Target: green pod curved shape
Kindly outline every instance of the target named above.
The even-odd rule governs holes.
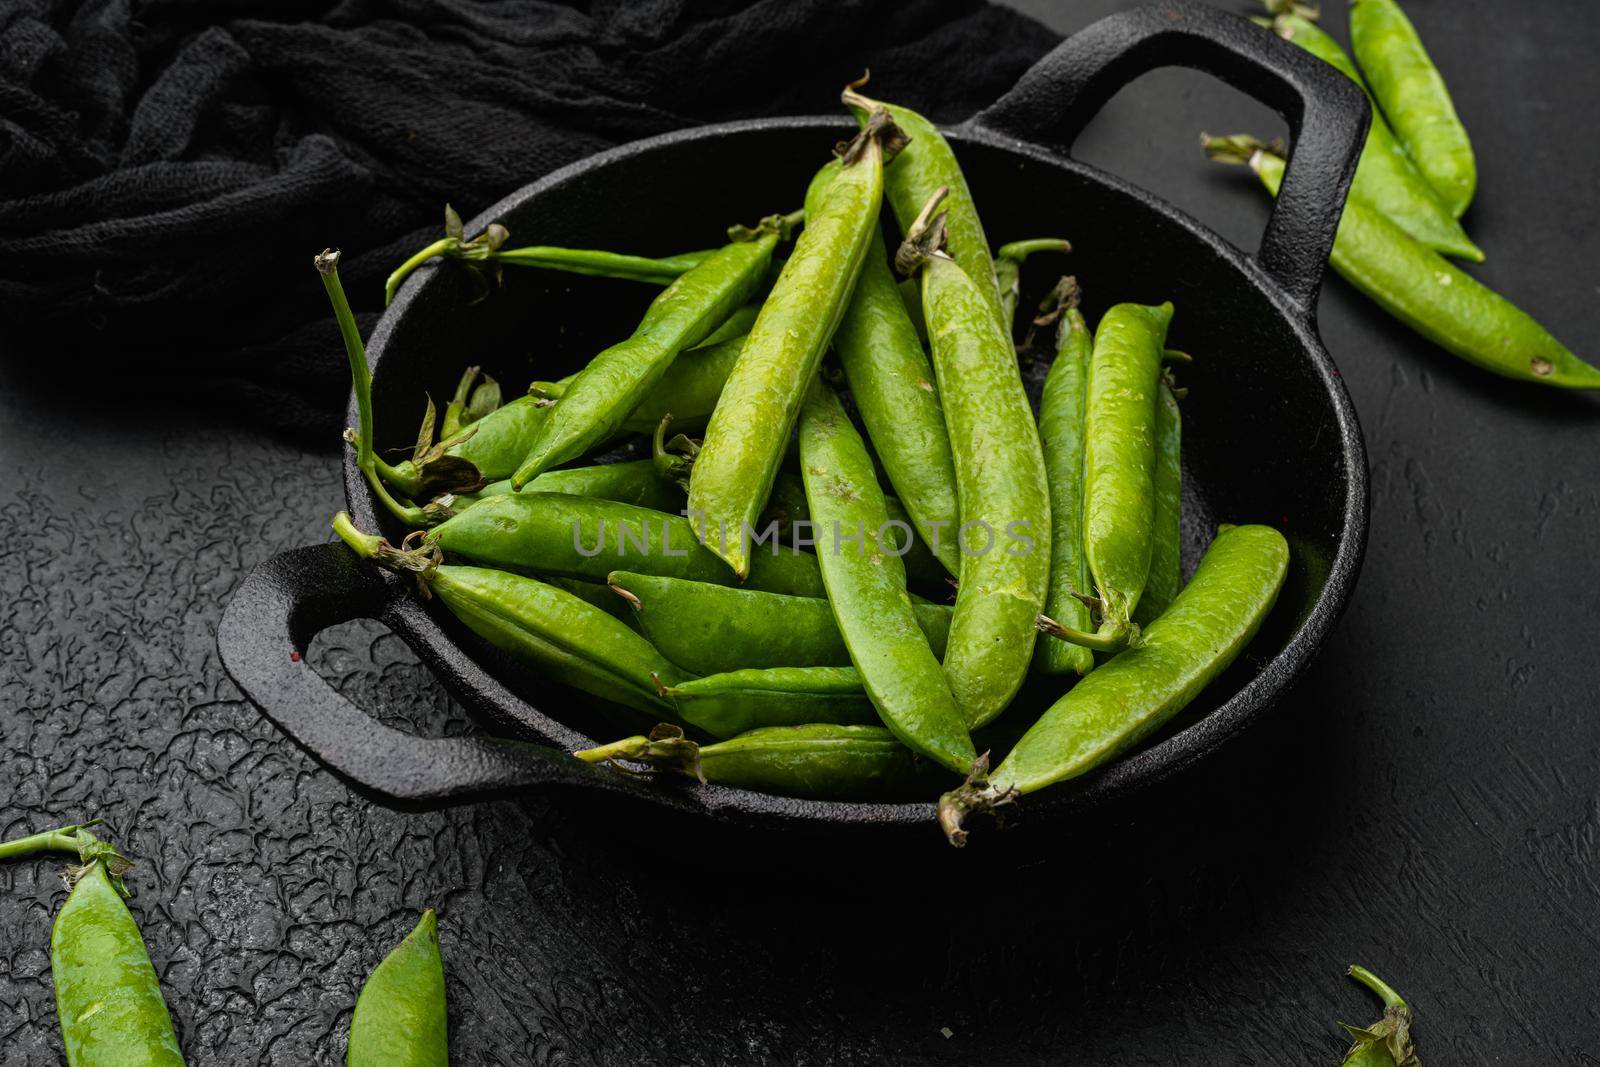
[[[1468,135],[1458,116],[1442,76],[1427,53],[1414,26],[1394,0],[1350,0],[1350,29],[1354,53],[1383,113],[1409,155],[1451,214],[1459,218],[1469,205],[1475,193],[1477,178],[1475,159]]]
[[[609,586],[632,608],[632,616],[642,634],[673,663],[694,674],[710,675],[750,668],[849,666],[850,656],[827,599],[803,597],[620,571],[608,575]],[[943,656],[952,612],[948,605],[913,602],[914,615],[936,656]]]
[[[717,738],[729,738],[754,728],[815,723],[869,724],[878,722],[878,716],[863,686],[860,675],[851,667],[800,667],[792,668],[744,669],[683,681],[668,687],[665,692],[683,721]]]
[[[1330,261],[1337,272],[1379,306],[1425,338],[1470,363],[1507,378],[1571,389],[1600,389],[1600,369],[1580,359],[1525,312],[1436,253],[1413,240],[1385,217],[1359,203],[1348,203],[1340,221]],[[1248,160],[1266,188],[1276,196],[1284,170],[1283,159],[1260,149]]]
[[[967,774],[976,755],[944,672],[918,624],[901,560],[878,538],[889,518],[870,455],[834,392],[821,380],[813,382],[799,418],[800,459],[810,513],[819,527],[818,560],[828,600],[864,688],[885,726],[910,748],[959,773]]]
[[[662,476],[651,459],[561,469],[545,472],[530,482],[524,491],[554,493],[612,501],[665,512],[675,511],[682,506],[683,492],[675,482]],[[502,479],[471,493],[448,494],[435,502],[448,513],[460,511],[487,498],[514,492],[509,479]]]
[[[136,923],[108,877],[103,861],[95,860],[78,879],[56,917],[51,938],[52,976],[67,1062],[73,1067],[100,1067],[117,1064],[181,1067],[184,1063],[154,969]]]
[[[644,397],[623,422],[622,430],[651,435],[665,416],[671,415],[674,431],[702,426],[713,410],[743,346],[745,331],[726,339],[707,342],[683,353],[673,361],[654,388]],[[565,394],[571,379],[530,384],[530,392],[547,399],[560,400]],[[539,480],[535,479],[527,488],[536,488]]]
[[[883,541],[892,552],[899,555],[909,579],[924,586],[942,586],[948,579],[949,573],[933,553],[929,543],[916,535],[916,527],[903,503],[897,497],[885,495],[884,499],[889,523],[883,530]],[[809,505],[806,500],[803,479],[787,471],[780,471],[776,477],[763,518],[779,520],[780,527],[798,522],[813,522]],[[954,526],[950,526],[950,532],[940,535],[936,528],[935,533],[941,544],[954,544]]]
[[[1102,631],[1126,634],[1149,575],[1153,536],[1156,398],[1163,348],[1174,308],[1169,302],[1158,306],[1119,304],[1106,311],[1095,332],[1085,412],[1084,493],[1084,543],[1086,556],[1102,606]]]
[[[1158,391],[1156,427],[1156,463],[1153,479],[1154,499],[1151,565],[1144,592],[1134,613],[1134,618],[1141,626],[1147,625],[1165,611],[1182,588],[1181,557],[1182,470],[1181,463],[1181,414],[1177,398],[1164,381]]]
[[[426,910],[417,926],[378,964],[362,988],[350,1024],[347,1055],[348,1067],[448,1067],[448,1042],[445,982],[434,910]]]
[[[1417,240],[1443,254],[1479,263],[1486,257],[1470,238],[1401,144],[1374,100],[1372,121],[1348,195],[1377,210]],[[1335,39],[1304,17],[1285,13],[1273,21],[1274,32],[1338,69],[1372,96],[1351,58]]]
[[[1057,354],[1043,383],[1038,424],[1049,489],[1051,510],[1051,571],[1043,613],[1064,625],[1079,631],[1093,631],[1094,624],[1089,607],[1072,594],[1088,594],[1093,587],[1083,542],[1084,422],[1089,364],[1093,341],[1091,332],[1077,306],[1063,312]],[[1093,652],[1088,648],[1058,640],[1039,640],[1035,652],[1035,667],[1046,674],[1086,674],[1094,667]]]
[[[697,517],[703,542],[742,578],[751,573],[751,553],[747,535],[765,506],[806,391],[844,313],[877,225],[882,196],[885,155],[892,152],[899,134],[889,122],[871,122],[843,154],[845,162],[818,201],[759,314],[711,416],[690,478],[688,511]]]
[[[613,570],[625,568],[645,573],[732,585],[738,581],[717,556],[697,541],[694,523],[685,517],[609,501],[528,491],[491,496],[428,531],[427,542],[476,563],[509,570],[601,581]],[[748,588],[806,596],[825,596],[815,557],[776,545],[777,551],[759,550],[751,554]]]

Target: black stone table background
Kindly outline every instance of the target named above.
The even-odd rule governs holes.
[[[99,813],[140,864],[129,881],[191,1064],[336,1062],[360,980],[426,905],[440,908],[455,1063],[1326,1063],[1343,1047],[1335,1020],[1369,1021],[1375,1006],[1341,974],[1356,959],[1393,981],[1417,1007],[1422,1055],[1435,1064],[1600,1063],[1600,799],[1600,685],[1594,668],[1600,600],[1600,398],[1555,395],[1479,374],[1413,338],[1333,278],[1322,297],[1322,330],[1361,411],[1374,475],[1372,543],[1354,604],[1299,690],[1274,714],[1203,767],[1029,846],[946,850],[931,828],[922,848],[711,833],[628,809],[589,810],[570,796],[504,800],[431,812],[399,810],[352,791],[263,722],[221,672],[212,635],[222,605],[248,567],[281,549],[322,539],[340,499],[335,442],[311,450],[235,422],[192,392],[162,402],[133,387],[82,399],[71,369],[40,350],[0,380],[0,826],[6,836]],[[1446,73],[1479,155],[1480,191],[1466,223],[1491,260],[1475,273],[1522,303],[1579,352],[1600,355],[1600,211],[1594,201],[1600,17],[1586,1],[1410,0],[1407,6]],[[1195,145],[1199,130],[1282,132],[1276,118],[1200,75],[1164,71],[1123,92],[1084,137],[1078,155],[1159,191],[1242,244],[1254,245],[1267,205],[1242,172],[1205,163]],[[0,866],[0,1063],[61,1064],[48,971],[48,923],[62,896],[55,861]],[[426,732],[472,729],[397,638],[356,624],[321,638],[311,658],[353,695]],[[1125,3],[1019,4],[1066,33]]]

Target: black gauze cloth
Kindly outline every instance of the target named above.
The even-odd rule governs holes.
[[[11,331],[32,339],[20,350],[81,353],[98,380],[205,381],[276,425],[321,429],[339,424],[349,385],[344,360],[309,257],[329,243],[344,249],[342,276],[366,333],[381,310],[383,277],[406,256],[439,235],[446,201],[468,216],[551,170],[619,143],[695,124],[757,115],[812,114],[835,108],[840,86],[872,68],[871,92],[949,122],[990,103],[1056,41],[1048,30],[1019,14],[970,0],[615,0],[566,4],[549,0],[86,0],[7,0],[0,4],[0,311]]]

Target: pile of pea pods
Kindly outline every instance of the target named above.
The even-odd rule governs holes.
[[[1348,195],[1329,262],[1341,276],[1390,315],[1460,359],[1507,378],[1574,390],[1600,390],[1600,370],[1576,356],[1532,317],[1452,263],[1447,256],[1478,264],[1486,259],[1459,223],[1472,200],[1478,179],[1472,146],[1446,87],[1414,27],[1395,0],[1350,0],[1350,29],[1354,59],[1316,23],[1318,9],[1292,0],[1263,0],[1269,16],[1256,21],[1325,62],[1363,88],[1373,105],[1372,123]],[[1202,148],[1218,162],[1248,165],[1272,196],[1277,194],[1285,168],[1285,146],[1244,135],[1221,137],[1202,135]]]
[[[430,399],[412,458],[390,462],[375,454],[366,355],[337,277],[337,251],[315,257],[347,346],[361,420],[347,436],[379,501],[413,532],[398,546],[338,515],[335,531],[360,556],[416,575],[421,589],[484,640],[557,680],[643,717],[637,734],[574,756],[773,793],[824,799],[936,797],[948,840],[964,843],[963,818],[1091,771],[1161,728],[1242,652],[1270,610],[1288,571],[1284,536],[1265,526],[1222,527],[1186,585],[1180,567],[1182,392],[1171,376],[1190,356],[1166,348],[1173,306],[1112,305],[1091,332],[1072,277],[1055,286],[1029,327],[1030,344],[1055,349],[1036,418],[1023,384],[1013,322],[1023,260],[1071,251],[1059,236],[1019,241],[992,252],[953,149],[924,116],[867,97],[858,83],[842,94],[860,132],[820,161],[800,211],[733,228],[720,248],[660,259],[562,247],[511,248],[502,225],[469,239],[448,211],[445,235],[394,272],[388,292],[430,256],[455,258],[486,280],[508,263],[664,284],[633,332],[571,375],[505,402],[500,385],[469,368],[440,417]],[[630,434],[650,434],[650,458],[601,464],[584,460]],[[901,243],[886,241],[885,208]]]

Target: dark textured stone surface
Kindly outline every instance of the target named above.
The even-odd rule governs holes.
[[[204,396],[177,407],[74,405],[70,374],[51,391],[0,383],[0,833],[101,813],[140,865],[134,904],[194,1064],[334,1062],[360,979],[427,904],[439,907],[459,1063],[874,1062],[1325,1063],[1338,1055],[1337,1019],[1366,1020],[1373,1006],[1338,975],[1353,958],[1378,969],[1414,1002],[1425,1057],[1444,1064],[1600,1063],[1600,1011],[1591,995],[1600,930],[1600,808],[1594,789],[1600,683],[1590,665],[1600,593],[1592,546],[1600,510],[1600,404],[1501,383],[1411,338],[1335,279],[1322,296],[1322,330],[1362,412],[1374,476],[1372,538],[1357,599],[1293,700],[1207,764],[1025,854],[980,849],[881,854],[850,844],[725,836],[540,797],[415,813],[377,804],[347,788],[258,718],[223,675],[211,637],[225,598],[249,566],[286,547],[318,541],[342,496],[335,448],[306,453],[205,413]],[[1596,163],[1583,104],[1600,94],[1600,27],[1581,0],[1527,7],[1480,0],[1413,0],[1407,5],[1445,71],[1478,149],[1483,179],[1467,224],[1491,258],[1476,274],[1521,302],[1580,352],[1600,349],[1591,263],[1600,219],[1586,176]],[[1243,175],[1206,164],[1192,145],[1198,129],[1278,132],[1276,120],[1198,75],[1156,73],[1117,97],[1081,140],[1079,155],[1160,193],[1252,248],[1266,208]],[[0,1062],[60,1064],[46,954],[49,919],[63,892],[49,862],[0,866]],[[461,732],[447,699],[393,636],[355,624],[323,637],[312,658],[344,690],[418,730]],[[1123,4],[1097,0],[1038,11],[1065,32]]]

